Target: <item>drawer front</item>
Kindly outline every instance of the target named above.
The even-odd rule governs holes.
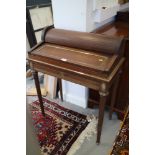
[[[98,80],[86,77],[86,76],[79,73],[78,72],[76,73],[71,72],[60,69],[58,69],[54,67],[42,64],[37,63],[35,62],[31,62],[31,65],[33,69],[39,72],[41,72],[55,77],[59,78],[75,83],[85,86],[89,88],[96,89],[94,90],[99,90],[99,86],[101,85],[101,81],[98,81]]]

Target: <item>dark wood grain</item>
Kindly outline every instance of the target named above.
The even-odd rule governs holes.
[[[100,96],[99,109],[100,109],[99,112],[99,117],[97,129],[97,138],[96,143],[99,144],[100,143],[100,139],[102,130],[104,115],[104,109],[106,102],[107,96],[108,95],[102,92],[100,92]]]

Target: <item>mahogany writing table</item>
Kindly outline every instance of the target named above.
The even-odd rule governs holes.
[[[122,57],[123,39],[122,37],[113,37],[83,32],[69,31],[68,30],[54,29],[47,27],[44,31],[42,35],[42,42],[33,48],[31,50],[28,55],[28,58],[33,74],[37,91],[41,109],[43,115],[45,115],[38,77],[38,71],[52,76],[79,84],[95,90],[99,91],[100,96],[99,111],[97,133],[97,143],[100,143],[100,139],[103,121],[104,113],[104,109],[106,102],[107,95],[109,94],[109,88],[114,85],[112,98],[111,102],[115,102],[115,94],[122,64],[124,60]]]

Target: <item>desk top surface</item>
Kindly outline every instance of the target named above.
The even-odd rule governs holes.
[[[95,52],[78,49],[68,47],[64,46],[57,45],[53,44],[45,43],[43,45],[35,49],[31,54],[56,60],[62,62],[71,63],[69,64],[77,65],[82,67],[86,67],[92,69],[94,69],[100,71],[108,71],[111,69],[115,62],[118,56],[116,55],[111,55],[96,53]]]

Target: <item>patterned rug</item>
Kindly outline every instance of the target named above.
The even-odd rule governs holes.
[[[125,117],[120,131],[119,132],[119,133],[116,138],[115,141],[112,151],[110,155],[129,155],[129,113],[128,111]]]
[[[71,110],[65,108],[59,105],[44,98],[43,99],[46,116],[44,118],[42,115],[40,110],[39,101],[36,101],[31,104],[31,110],[33,123],[38,139],[41,149],[42,154],[45,155],[71,155],[75,153],[76,149],[78,149],[87,135],[89,135],[88,137],[93,133],[94,133],[96,129],[96,125],[97,121],[96,120],[91,123],[89,123],[86,116]],[[70,148],[73,147],[72,149]]]

